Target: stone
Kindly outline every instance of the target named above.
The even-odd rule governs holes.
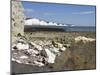
[[[18,1],[12,0],[11,2],[12,6],[11,11],[12,15],[11,16],[11,22],[12,20],[11,24],[12,22],[11,26],[12,30],[11,29],[12,33],[12,43],[16,41],[18,38],[17,36],[20,35],[22,35],[23,37],[24,33],[24,20],[25,18],[24,13],[24,9],[20,1]]]
[[[19,43],[26,43],[23,39],[19,39],[18,42]]]
[[[18,63],[26,64],[35,65],[40,67],[44,66],[48,64],[52,64],[56,62],[55,61],[56,57],[61,55],[61,51],[62,52],[66,50],[66,47],[63,46],[63,44],[57,42],[53,42],[58,46],[56,47],[54,46],[50,40],[46,41],[36,40],[33,42],[27,42],[27,40],[25,40],[22,38],[23,39],[19,39],[12,45],[13,53],[12,58],[14,59],[11,61],[14,61]],[[17,54],[14,54],[15,53]]]
[[[55,46],[52,50],[53,52],[58,53],[59,52],[59,48],[55,48]]]
[[[88,38],[83,36],[79,36],[75,38],[75,42],[77,43],[81,41],[84,43],[91,42],[95,41],[96,40],[92,38]]]
[[[15,45],[13,48],[13,50],[18,49]]]
[[[16,59],[12,58],[12,61],[16,61]]]
[[[47,57],[47,54],[45,50],[42,50],[40,53],[41,56]]]
[[[64,51],[67,49],[64,47],[62,47],[61,50]]]
[[[59,43],[57,43],[58,47],[61,48],[63,47],[63,44]]]
[[[28,56],[22,56],[19,58],[24,59],[28,59]]]
[[[31,41],[31,45],[32,45],[37,49],[41,51],[42,49],[42,47],[41,46],[36,44],[32,42]]]
[[[29,45],[27,44],[18,43],[16,46],[18,49],[19,50],[29,49]]]
[[[49,49],[45,49],[46,52],[48,57],[47,62],[50,63],[54,63],[55,61],[56,55],[51,52],[50,51]]]
[[[66,45],[68,48],[72,45],[69,44],[66,44]]]
[[[42,47],[38,45],[34,46],[40,51],[42,50]]]
[[[21,64],[23,63],[19,60],[15,60],[16,62]]]
[[[41,62],[34,61],[35,64],[39,66],[40,67],[45,65]]]
[[[37,54],[39,54],[39,51],[33,50],[32,53]]]

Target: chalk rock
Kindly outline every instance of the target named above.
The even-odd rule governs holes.
[[[68,47],[72,46],[70,44],[66,44],[67,48]]]
[[[24,39],[20,38],[22,39],[18,39],[12,46],[13,53],[12,54],[12,59],[13,57],[12,61],[16,61],[17,63],[28,64],[32,65],[36,65],[40,67],[44,66],[49,63],[51,64],[55,63],[55,61],[56,57],[60,55],[61,53],[62,52],[66,50],[66,47],[63,46],[63,44],[56,42],[53,43],[51,40],[46,41],[48,40],[44,41],[38,40],[36,40],[32,42],[29,42]],[[57,45],[57,47],[53,46],[56,45]]]
[[[44,64],[40,62],[36,61],[34,61],[35,64],[39,66],[39,67],[44,66]]]
[[[39,50],[42,50],[42,47],[41,46],[36,44],[32,42],[31,43],[32,45]]]
[[[21,43],[25,43],[27,42],[22,39],[20,39],[16,42]]]
[[[34,54],[33,49],[27,49],[27,52],[31,54]]]
[[[47,54],[45,50],[43,50],[40,52],[41,56],[47,57]]]
[[[28,56],[22,56],[19,58],[24,59],[28,59]]]
[[[52,47],[54,48],[50,48],[50,51],[57,53],[59,52],[59,48]]]
[[[21,1],[12,0],[11,2],[12,6],[11,10],[12,9],[11,11],[12,15],[11,14],[11,19],[12,23],[11,21],[12,25],[12,43],[18,39],[18,37],[16,36],[21,35],[23,36],[24,34],[24,21],[25,17],[24,16],[24,11],[23,13],[24,9],[22,5],[21,2]]]
[[[49,25],[44,21],[40,21],[40,25]]]
[[[77,43],[81,41],[84,43],[91,42],[95,41],[96,40],[92,38],[88,38],[83,36],[79,36],[75,38],[75,42]]]
[[[62,47],[61,50],[64,51],[67,49],[64,47]]]
[[[48,59],[47,58],[48,63],[54,63],[55,61],[56,55],[51,52],[50,51],[49,49],[45,49],[46,53],[47,53]]]
[[[63,46],[63,44],[59,43],[57,43],[59,48],[62,48]]]
[[[18,43],[16,46],[18,50],[20,50],[29,49],[29,45],[27,44]]]

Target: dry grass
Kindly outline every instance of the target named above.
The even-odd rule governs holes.
[[[61,70],[59,71],[64,70],[73,70],[88,69],[95,69],[96,67],[96,41],[85,43],[85,44],[81,41],[77,43],[75,43],[74,38],[78,36],[82,36],[91,38],[95,38],[93,39],[97,38],[95,37],[95,33],[89,32],[65,32],[67,33],[63,32],[33,32],[31,33],[30,31],[29,33],[25,33],[25,37],[30,41],[39,40],[51,40],[59,42],[65,45],[66,46],[68,44],[70,44],[70,47],[66,47],[66,51],[62,52],[60,56],[57,56],[57,57],[54,64],[49,64],[45,67],[49,67],[44,71],[57,71]],[[41,71],[42,72],[43,72],[41,68],[40,67]],[[34,72],[33,70],[32,72]]]

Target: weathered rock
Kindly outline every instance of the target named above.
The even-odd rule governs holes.
[[[51,52],[50,51],[49,49],[45,49],[45,50],[47,54],[48,58],[47,62],[48,60],[48,63],[54,63],[55,61],[56,55]]]
[[[54,48],[50,48],[51,51],[55,53],[59,53],[59,48],[52,47]]]
[[[47,57],[47,54],[45,50],[42,50],[40,53],[41,56]]]
[[[79,36],[75,38],[75,42],[77,43],[81,41],[84,43],[91,42],[95,41],[96,40],[92,38],[88,38],[83,36]]]
[[[28,59],[28,56],[22,56],[19,58],[24,59]]]
[[[34,61],[35,64],[39,66],[39,67],[44,66],[44,64],[40,62]]]
[[[40,67],[50,63],[51,64],[55,63],[56,56],[59,56],[61,53],[62,52],[66,50],[66,49],[61,43],[57,43],[56,41],[56,43],[58,47],[55,47],[52,43],[51,41],[46,41],[36,40],[33,42],[28,42],[25,40],[21,38],[21,39],[16,40],[12,47],[13,53],[12,57],[12,61],[17,61],[15,62],[20,63],[27,64],[40,66]],[[40,41],[41,43],[42,44],[39,43]]]
[[[61,50],[64,51],[67,49],[64,47],[62,47]]]
[[[35,40],[32,42],[27,41],[27,39],[25,39],[24,34],[24,21],[25,17],[23,12],[24,10],[20,1],[13,0],[11,3],[12,3],[12,12],[11,10],[12,14],[11,18],[12,24],[12,61],[16,61],[17,63],[28,64],[40,66],[40,67],[46,65],[47,63],[51,63],[51,64],[55,63],[56,56],[60,54],[59,48],[60,49],[62,49],[60,50],[65,51],[65,47],[63,47],[63,44],[53,41],[49,40],[43,40],[45,41],[39,40]]]
[[[31,42],[31,46],[32,45],[37,49],[41,51],[42,49],[42,47],[41,46],[36,44],[36,43]]]
[[[20,50],[29,49],[29,45],[27,44],[18,43],[16,46],[18,50]]]
[[[24,15],[23,10],[24,10],[20,1],[11,0],[13,1],[11,1],[12,7],[12,12],[11,10],[12,16],[11,14],[12,27],[12,43],[18,39],[17,35],[18,36],[21,36],[22,35],[23,37],[24,33]]]

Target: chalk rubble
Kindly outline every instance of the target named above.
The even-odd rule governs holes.
[[[81,41],[84,43],[91,42],[95,41],[96,40],[92,38],[88,38],[83,36],[79,36],[75,38],[75,42],[77,43]]]
[[[51,64],[55,63],[55,61],[56,57],[60,55],[61,53],[62,52],[66,50],[66,49],[63,45],[63,44],[55,42],[54,41],[54,45],[51,40],[46,41],[36,40],[32,42],[27,42],[27,41],[22,39],[22,38],[18,39],[12,46],[12,61],[14,61],[18,63],[27,64],[35,65],[40,66],[38,67],[44,66],[47,64],[45,63]],[[58,47],[55,47],[55,43],[57,46]]]

